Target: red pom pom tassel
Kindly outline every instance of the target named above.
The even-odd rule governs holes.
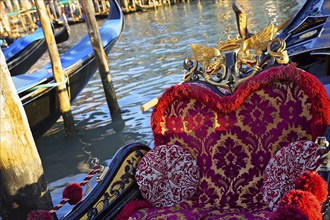
[[[30,212],[27,217],[27,220],[51,220],[53,219],[52,216],[49,211],[45,210],[34,210]]]
[[[62,197],[70,200],[67,202],[71,205],[74,205],[78,203],[82,199],[83,195],[83,191],[81,186],[77,183],[75,183],[68,185],[64,190],[62,196],[64,196]]]
[[[317,172],[313,172],[307,171],[303,174],[301,174],[295,182],[295,189],[299,189],[304,191],[308,191],[312,193],[318,200],[321,203],[325,202],[327,198],[328,194],[328,188],[327,183]]]
[[[293,205],[300,209],[305,215],[307,215],[308,219],[318,220],[322,220],[321,205],[315,196],[310,192],[299,190],[290,190],[282,199],[279,205],[281,206],[285,206],[286,204]]]

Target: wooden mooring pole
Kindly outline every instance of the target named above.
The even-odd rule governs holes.
[[[4,37],[14,37],[11,34],[11,30],[10,23],[8,18],[7,13],[5,9],[4,2],[0,2],[0,35],[2,35]]]
[[[13,4],[15,10],[20,11],[20,5],[18,1],[19,0],[12,0]]]
[[[27,215],[30,211],[40,209],[49,211],[52,207],[52,203],[45,179],[42,165],[28,122],[24,109],[13,83],[2,52],[0,49],[0,107],[1,111],[0,118],[0,183],[0,216],[4,219],[14,220],[21,219],[26,219]]]
[[[109,107],[111,116],[113,121],[122,121],[121,112],[117,100],[116,95],[109,68],[108,63],[107,57],[104,50],[102,46],[101,38],[98,30],[98,26],[96,22],[95,11],[93,6],[93,2],[89,0],[83,0],[81,1],[88,29],[88,32],[95,56],[97,65],[98,66],[106,98],[108,106]]]
[[[32,18],[31,12],[29,11],[30,7],[31,9],[32,7],[29,1],[25,0],[26,1],[21,1],[22,9],[23,10],[25,11],[25,15],[28,21],[28,28],[30,32],[35,32],[33,31],[39,27],[35,24],[35,23]]]
[[[8,10],[8,14],[9,13],[13,11],[13,7],[11,1],[9,0],[4,0],[5,5],[6,4]]]
[[[48,47],[48,51],[50,56],[54,78],[57,83],[64,82],[58,86],[57,89],[58,98],[59,98],[60,109],[64,122],[65,133],[68,137],[75,133],[75,129],[74,122],[72,114],[70,107],[70,101],[67,90],[66,85],[59,54],[52,28],[51,23],[47,15],[47,11],[44,2],[45,1],[37,0],[35,2],[41,24]]]

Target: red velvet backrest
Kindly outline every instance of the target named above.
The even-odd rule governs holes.
[[[289,65],[269,69],[247,81],[231,96],[221,97],[213,90],[204,84],[193,82],[174,86],[170,88],[163,94],[153,112],[151,121],[154,136],[155,146],[169,143],[180,145],[189,150],[196,159],[200,170],[201,178],[197,192],[192,201],[207,206],[217,205],[223,208],[260,208],[264,206],[261,191],[263,180],[264,169],[272,155],[281,147],[298,140],[313,140],[318,136],[323,134],[330,118],[330,102],[325,90],[320,82],[313,76],[306,72]]]

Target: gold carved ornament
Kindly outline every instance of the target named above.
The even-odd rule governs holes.
[[[255,35],[251,35],[245,39],[246,36],[237,36],[234,40],[230,37],[225,41],[221,41],[218,43],[216,48],[210,48],[202,45],[192,44],[191,46],[194,58],[190,58],[186,59],[184,64],[185,68],[189,70],[184,76],[183,82],[199,79],[199,75],[203,77],[208,83],[226,90],[231,94],[245,81],[258,73],[265,68],[275,64],[286,64],[290,61],[286,49],[286,42],[278,38],[274,38],[274,35],[288,23],[285,22],[276,28],[272,23]],[[234,62],[231,64],[225,60],[229,53],[233,58]],[[197,69],[200,63],[202,67]]]

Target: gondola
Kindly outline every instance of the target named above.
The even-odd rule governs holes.
[[[59,32],[55,33],[55,40],[57,44],[63,43],[64,42],[68,40],[70,36],[70,27],[67,20],[65,16],[63,18],[63,22],[61,30]],[[55,29],[55,26],[54,27]]]
[[[31,34],[16,40],[6,48],[2,48],[7,64],[9,70],[12,76],[13,76],[25,73],[29,70],[42,55],[46,51],[47,47],[46,41],[45,41],[43,33],[42,28],[38,28],[35,32]],[[68,25],[63,25],[65,26],[55,33],[55,39],[57,44],[61,43],[69,39],[70,33],[70,29]]]
[[[27,115],[30,127],[33,135],[35,139],[39,137],[51,127],[57,120],[60,116],[59,104],[55,86],[51,86],[54,82],[51,65],[50,62],[40,69],[34,72],[27,74],[23,74],[12,77],[17,91],[20,97]],[[80,41],[60,56],[62,67],[67,78],[68,90],[70,91],[71,101],[73,101],[84,87],[97,70],[97,67],[92,47],[90,43],[89,36],[86,34]],[[99,30],[104,50],[108,54],[114,45],[121,33],[123,28],[123,17],[119,6],[116,1],[110,1],[112,6],[107,20]]]
[[[96,164],[91,173],[98,173],[98,182],[91,192],[81,200],[73,185],[65,189],[63,201],[77,203],[62,219],[240,219],[329,219],[329,165],[329,144],[326,139],[330,137],[330,92],[325,89],[330,75],[324,68],[329,64],[329,45],[320,47],[314,44],[307,52],[286,54],[297,43],[285,43],[284,39],[290,42],[298,36],[301,44],[330,38],[323,18],[317,35],[305,38],[299,36],[309,36],[314,33],[315,23],[309,23],[309,16],[328,16],[329,12],[322,11],[327,1],[308,0],[301,9],[279,34],[282,38],[273,37],[277,28],[271,25],[254,35],[250,34],[247,29],[245,14],[237,7],[233,7],[236,13],[240,38],[218,43],[217,48],[209,48],[199,45],[192,45],[194,58],[187,58],[184,62],[184,67],[187,71],[184,75],[183,82],[169,88],[161,96],[152,112],[151,123],[154,140],[153,148],[137,142],[127,144],[118,150],[107,167]],[[314,75],[302,69],[314,70]],[[305,62],[297,63],[303,58]],[[289,63],[290,59],[297,62]]]
[[[315,75],[323,84],[330,95],[330,79],[329,75],[330,63],[330,30],[329,3],[325,1],[307,1],[298,13],[306,16],[296,16],[279,35],[279,38],[285,39],[287,46],[287,50],[290,56],[291,61],[297,64],[301,68]],[[312,12],[314,8],[319,13],[314,13]]]

